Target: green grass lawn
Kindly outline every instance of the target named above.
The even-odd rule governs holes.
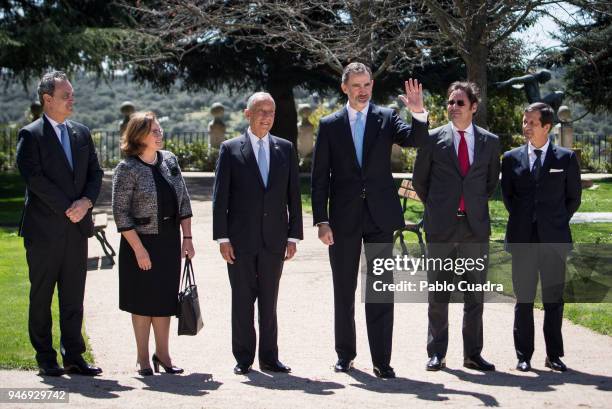
[[[22,238],[17,236],[17,227],[0,227],[0,312],[0,368],[36,369],[35,353],[29,341],[28,328],[29,283],[27,266]],[[23,201],[24,185],[19,176],[14,174],[0,174],[0,225],[7,226],[17,226],[20,218]],[[59,322],[57,294],[53,298],[52,309],[54,347],[59,353]],[[89,352],[84,356],[88,361],[92,361],[92,357]],[[87,343],[87,338],[84,334]]]

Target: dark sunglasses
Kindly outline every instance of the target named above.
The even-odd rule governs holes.
[[[451,106],[455,105],[455,103],[460,107],[462,107],[466,105],[465,101],[461,100],[450,100],[446,103]]]

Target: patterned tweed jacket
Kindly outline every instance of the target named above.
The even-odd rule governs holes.
[[[120,162],[114,170],[112,189],[112,206],[114,219],[119,232],[135,229],[139,234],[158,234],[159,218],[159,211],[157,201],[157,191],[151,167],[147,166],[136,157],[128,157]],[[178,212],[176,222],[192,216],[190,200],[185,183],[180,170],[176,156],[169,151],[159,150],[157,167],[164,178],[174,190]]]

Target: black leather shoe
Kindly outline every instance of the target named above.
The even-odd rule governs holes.
[[[82,375],[87,376],[96,376],[102,373],[102,369],[98,367],[89,364],[80,356],[74,358],[64,358],[63,362],[64,364],[64,369],[66,373],[73,373]]]
[[[244,375],[248,374],[251,370],[251,366],[250,365],[242,364],[237,364],[234,368],[233,370],[235,375]]]
[[[522,372],[526,372],[531,370],[531,368],[530,361],[526,360],[519,360],[517,364],[516,369]]]
[[[567,369],[566,365],[557,357],[558,358],[553,358],[547,357],[545,361],[545,366],[555,371],[565,372]]]
[[[446,362],[444,357],[439,357],[439,356],[435,354],[431,356],[426,365],[426,370],[429,371],[438,371],[446,367]]]
[[[479,355],[473,357],[464,359],[464,367],[477,370],[484,371],[495,371],[495,366],[485,360]]]
[[[156,355],[157,354],[153,354],[152,359],[154,369],[156,373],[159,373],[159,366],[161,365],[165,372],[169,374],[179,374],[184,372],[184,369],[174,366],[173,365],[169,366],[163,363]]]
[[[281,362],[277,360],[275,363],[270,363],[260,362],[259,364],[260,370],[265,371],[287,373],[291,372],[291,368],[285,365]]]
[[[394,370],[391,366],[387,365],[385,366],[374,366],[373,369],[374,374],[379,378],[388,379],[395,378],[396,376]]]
[[[51,362],[42,362],[38,364],[39,370],[39,374],[45,376],[55,376],[53,377],[61,376],[65,373],[64,369],[58,365],[58,364],[55,360]]]
[[[348,372],[353,366],[353,362],[352,360],[342,359],[338,359],[338,360],[334,366],[335,373],[336,372]]]

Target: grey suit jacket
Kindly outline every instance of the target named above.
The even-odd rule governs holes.
[[[498,184],[500,168],[500,146],[498,137],[482,128],[474,126],[474,158],[466,177],[461,176],[458,158],[454,147],[452,125],[448,124],[430,131],[430,141],[418,150],[414,168],[413,185],[419,197],[425,205],[424,228],[427,235],[443,234],[456,227],[458,220],[456,216],[461,195],[463,192],[468,222],[475,236],[487,239],[491,234],[488,201]]]
[[[114,219],[119,232],[135,229],[139,234],[158,234],[159,222],[159,211],[157,203],[157,190],[151,168],[144,164],[137,157],[128,157],[120,162],[114,170],[112,190],[112,206]],[[181,220],[192,216],[190,200],[185,183],[182,176],[176,156],[172,152],[161,150],[161,161],[156,165],[164,178],[173,188],[179,213],[177,217],[177,223]]]

